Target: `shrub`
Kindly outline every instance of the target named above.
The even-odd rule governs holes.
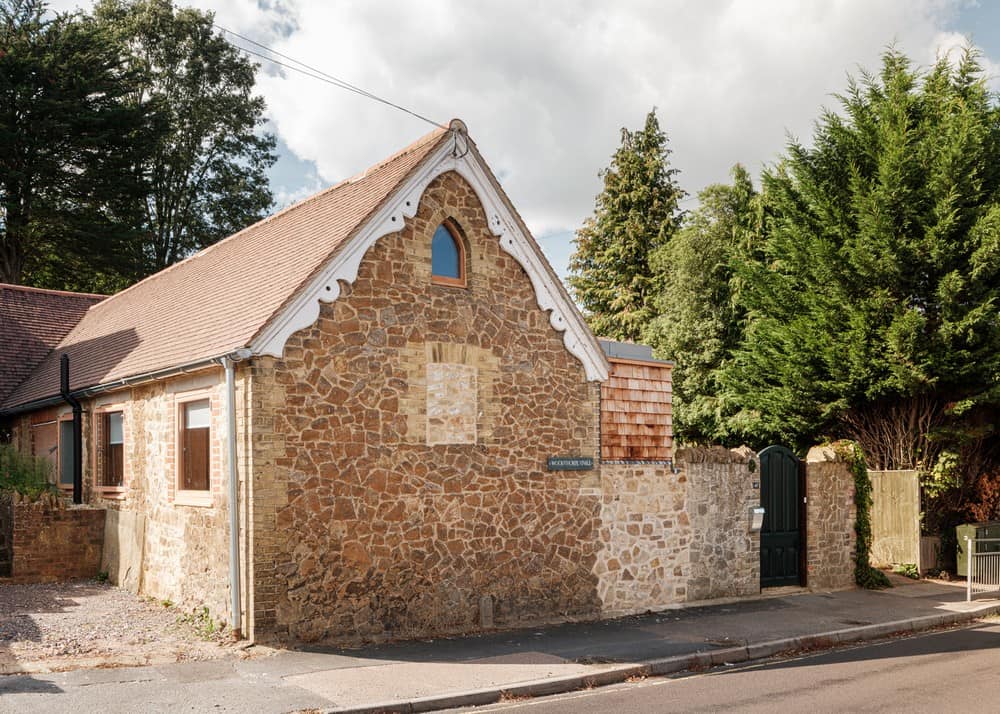
[[[45,458],[21,454],[10,444],[0,444],[0,491],[15,491],[22,495],[34,498],[44,493],[57,491],[50,479],[53,467],[50,461]]]

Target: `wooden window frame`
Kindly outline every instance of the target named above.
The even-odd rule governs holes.
[[[453,287],[467,287],[466,252],[465,243],[461,236],[457,225],[454,220],[449,218],[438,224],[431,235],[431,284]],[[433,274],[433,238],[439,227],[443,227],[447,230],[456,246],[458,254],[459,277],[455,278]]]
[[[101,405],[94,412],[94,444],[92,465],[94,474],[94,484],[96,491],[104,497],[120,499],[124,498],[127,488],[126,450],[125,446],[128,441],[124,405],[120,404]],[[108,441],[109,437],[108,423],[111,415],[119,412],[122,416],[122,472],[121,476],[122,484],[118,486],[111,486],[105,485],[105,470],[107,466],[107,458],[110,448]]]
[[[174,447],[175,451],[175,467],[174,496],[173,501],[176,505],[206,507],[214,506],[212,447],[212,442],[214,430],[211,421],[211,414],[214,407],[214,397],[211,390],[200,390],[196,392],[189,392],[175,398],[175,417],[176,423]],[[183,475],[184,454],[185,410],[188,404],[201,401],[208,401],[210,414],[210,423],[208,430],[207,456],[208,460],[207,469],[208,486],[205,490],[183,489]]]
[[[42,458],[43,454],[39,453],[37,449],[37,437],[38,433],[34,430],[48,426],[53,426],[55,430],[55,449],[48,452],[48,455],[44,457],[49,459],[52,465],[52,476],[53,480],[52,485],[58,488],[63,488],[60,484],[60,463],[59,458],[60,420],[59,416],[54,416],[51,418],[28,424],[29,438],[29,442],[32,456]]]

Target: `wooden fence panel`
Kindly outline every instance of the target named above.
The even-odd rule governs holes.
[[[898,564],[911,563],[920,567],[920,489],[918,472],[910,470],[870,471],[873,504],[871,514],[872,534],[871,563],[879,568]]]

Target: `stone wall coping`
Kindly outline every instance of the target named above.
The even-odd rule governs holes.
[[[733,449],[729,449],[719,446],[684,446],[677,451],[677,462],[693,463],[725,463],[746,464],[756,459],[756,453],[747,446],[743,446]]]
[[[809,449],[806,458],[806,463],[834,462],[843,461],[843,458],[838,454],[834,445],[826,444],[828,445],[818,445]]]

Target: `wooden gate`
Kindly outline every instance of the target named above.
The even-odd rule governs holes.
[[[787,448],[782,446],[769,446],[759,453],[761,472],[761,504],[765,511],[761,536],[761,587],[768,587],[805,584],[803,517],[804,480],[801,461]]]

